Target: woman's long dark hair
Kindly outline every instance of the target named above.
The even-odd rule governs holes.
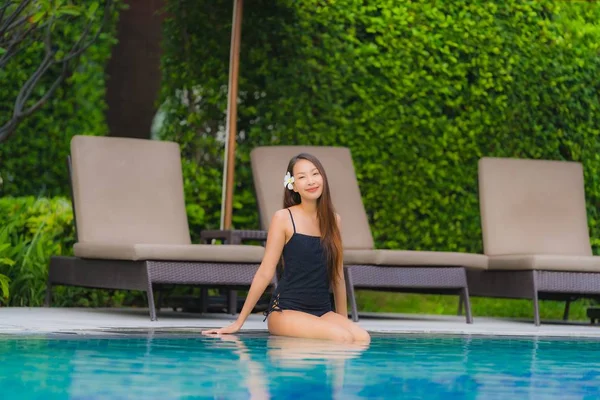
[[[331,198],[328,180],[324,169],[321,163],[315,156],[305,153],[301,153],[291,159],[286,170],[293,176],[293,169],[295,164],[300,160],[306,160],[315,165],[322,177],[323,181],[322,195],[317,199],[317,216],[321,235],[321,239],[327,258],[327,267],[329,280],[331,285],[336,285],[339,272],[338,267],[342,260],[342,249],[341,234],[337,222],[336,215]],[[285,188],[283,204],[284,209],[301,203],[301,199],[300,195],[292,190]]]

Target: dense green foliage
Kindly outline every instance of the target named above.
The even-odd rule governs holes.
[[[11,278],[9,304],[19,306],[37,306],[42,304],[45,291],[49,256],[54,255],[68,254],[72,249],[73,240],[72,215],[69,202],[65,199],[48,200],[44,198],[36,199],[31,197],[17,199],[7,198],[0,199],[0,258],[5,262],[0,267],[0,272]]]
[[[76,64],[72,74],[54,94],[45,106],[39,109],[21,123],[14,134],[5,142],[0,145],[0,175],[5,183],[0,186],[0,195],[8,196],[39,195],[68,195],[68,186],[66,162],[71,137],[76,134],[104,135],[107,130],[105,118],[105,67],[110,54],[111,47],[115,42],[115,33],[117,14],[116,9],[113,18],[95,43],[83,53]],[[44,55],[44,44],[39,35],[31,35],[22,45],[22,49],[0,72],[0,125],[8,119],[20,89],[38,67]],[[52,14],[41,14],[35,18],[41,23],[51,16],[57,17],[52,37],[57,50],[56,58],[63,56],[78,40],[84,29],[86,18],[72,15],[80,6],[70,5],[69,13],[59,16]],[[47,73],[36,87],[31,100],[31,105],[46,92],[59,74],[59,68],[53,68]],[[94,20],[91,32],[95,32],[102,20],[102,4],[96,13],[100,16]],[[91,7],[92,2],[73,2]],[[45,4],[50,2],[35,2]]]
[[[465,0],[445,2],[351,1],[260,1],[245,8],[240,75],[239,125],[234,220],[236,228],[258,226],[248,155],[253,146],[275,144],[341,145],[351,148],[364,201],[378,247],[392,248],[467,251],[482,251],[477,191],[477,161],[482,155],[575,160],[584,162],[592,237],[599,237],[597,206],[600,202],[599,81],[600,5],[596,3],[537,1],[474,2]],[[206,227],[218,225],[223,143],[218,139],[224,129],[231,1],[214,1],[170,1],[165,33],[163,108],[166,117],[160,136],[181,142],[186,165],[186,192],[188,201],[203,210],[197,222]],[[595,251],[600,241],[594,238]]]

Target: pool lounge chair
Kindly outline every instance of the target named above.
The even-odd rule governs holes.
[[[394,250],[374,250],[374,243],[365,209],[362,200],[349,149],[340,147],[293,146],[256,147],[251,153],[251,159],[254,181],[260,213],[261,226],[265,229],[269,226],[272,215],[282,207],[283,185],[283,176],[290,158],[302,152],[310,153],[315,156],[322,162],[327,174],[335,208],[341,218],[346,284],[353,320],[358,321],[358,312],[353,289],[381,290],[435,294],[459,294],[464,301],[467,322],[472,323],[472,317],[465,268],[484,269],[487,265],[487,259],[484,255],[449,252]]]
[[[468,279],[471,295],[493,297],[533,299],[535,325],[540,325],[539,306],[538,299],[567,300],[564,318],[568,318],[568,305],[571,300],[582,297],[600,297],[600,257],[592,256],[587,219],[583,171],[582,164],[574,162],[500,158],[482,158],[479,162],[479,190],[484,252],[490,259],[488,269],[484,271],[469,271]]]
[[[151,320],[156,320],[156,315],[153,291],[157,286],[179,284],[226,288],[248,288],[263,257],[263,246],[191,244],[184,199],[183,182],[179,147],[177,143],[135,139],[86,136],[74,136],[71,142],[71,164],[72,192],[77,241],[74,246],[74,257],[51,256],[45,305],[50,306],[52,287],[58,285],[69,285],[96,288],[136,290],[146,291]]]

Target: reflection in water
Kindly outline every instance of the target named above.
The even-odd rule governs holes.
[[[185,398],[256,399],[387,398],[479,399],[485,398],[600,398],[600,340],[568,340],[408,336],[375,336],[370,346],[257,335],[207,337],[158,334],[141,337],[121,336],[117,338],[95,337],[14,339],[0,338],[0,398],[37,399],[181,399]]]
[[[344,381],[344,370],[346,360],[357,357],[368,348],[368,344],[344,344],[327,341],[271,336],[267,339],[266,350],[266,362],[262,363],[252,360],[252,354],[242,340],[233,335],[224,335],[214,339],[235,344],[235,352],[240,358],[242,368],[247,368],[246,383],[251,397],[259,399],[288,397],[293,398],[300,398],[309,393],[317,393],[333,398],[341,398]]]
[[[306,365],[311,363],[311,360],[346,360],[359,357],[363,352],[369,348],[369,344],[355,343],[337,343],[329,341],[273,336],[269,336],[267,343],[267,351],[271,360],[283,363],[291,363],[295,365]]]
[[[283,391],[282,395],[286,395],[292,386],[303,392],[295,394],[295,399],[306,393],[305,389],[308,382],[312,383],[316,392],[324,394],[330,394],[331,398],[351,398],[351,393],[344,393],[344,379],[347,360],[358,358],[369,346],[368,344],[348,343],[336,343],[327,341],[271,336],[268,341],[267,352],[271,366],[280,371],[288,371],[289,375],[286,380],[278,385],[273,384],[274,389],[279,389]],[[300,376],[300,379],[293,381],[290,377]],[[294,376],[290,371],[297,372]]]

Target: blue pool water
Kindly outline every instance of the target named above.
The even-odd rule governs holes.
[[[202,337],[196,334],[153,333],[129,335],[18,337],[0,336],[0,399],[203,399],[330,399],[396,398],[411,399],[506,399],[521,398],[544,399],[600,399],[600,341],[580,339],[564,340],[526,338],[454,337],[377,335],[369,347],[253,335],[226,336],[222,339]]]

